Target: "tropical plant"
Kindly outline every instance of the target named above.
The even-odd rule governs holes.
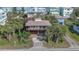
[[[46,31],[46,35],[48,43],[51,43],[49,42],[53,41],[57,43],[62,39],[63,39],[63,36],[65,32],[65,30],[63,30],[63,26],[62,26],[59,24],[58,23],[56,17],[51,15],[46,16],[46,19],[48,19],[52,25],[49,27],[48,28]]]
[[[24,42],[29,38],[27,37],[31,34],[29,32],[23,31],[22,32],[18,32],[17,35],[18,35],[18,39],[20,42]]]

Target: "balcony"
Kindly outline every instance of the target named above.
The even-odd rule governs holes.
[[[48,28],[44,27],[30,27],[25,30],[46,30]]]

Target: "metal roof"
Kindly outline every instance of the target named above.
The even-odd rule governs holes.
[[[43,20],[39,21],[26,21],[28,22],[24,25],[27,26],[51,26],[50,22],[46,20]]]

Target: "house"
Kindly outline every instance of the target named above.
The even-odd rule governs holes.
[[[72,13],[74,9],[75,8],[69,7],[64,7],[62,13],[63,11],[62,15],[63,13],[63,17],[68,18],[69,18]]]
[[[47,11],[48,10],[44,7],[25,7],[24,10],[25,8],[25,13],[46,13]]]
[[[25,25],[26,27],[26,31],[28,31],[34,34],[43,34],[46,30],[48,26],[51,26],[50,22],[46,20],[42,20],[39,18],[37,18],[33,21],[27,21]]]
[[[64,19],[66,19],[62,16],[56,16],[57,19],[59,24],[64,25]]]
[[[50,7],[50,13],[53,15],[60,15],[60,8],[58,7]]]
[[[4,10],[0,9],[0,25],[5,25],[5,23],[7,19],[7,14]]]
[[[22,9],[22,7],[16,7],[17,14],[18,13],[23,12]]]
[[[12,12],[12,9],[14,8],[10,7],[3,7],[0,9],[2,9],[6,12]]]

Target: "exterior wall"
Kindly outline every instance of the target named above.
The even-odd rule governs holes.
[[[28,7],[24,8],[26,10],[25,13],[31,13],[35,11],[34,8],[35,7]]]
[[[63,16],[67,18],[69,18],[71,13],[73,12],[73,8],[69,7],[71,8],[67,7],[69,8],[65,7],[63,9]]]
[[[64,25],[64,19],[57,19],[59,24]]]
[[[46,8],[41,7],[43,8],[39,7],[37,9],[36,7],[36,12],[47,12],[46,9]]]
[[[50,13],[53,15],[60,15],[60,11],[59,7],[51,7],[50,9]]]
[[[16,7],[17,13],[22,12],[22,8],[21,7],[17,7],[17,9]]]
[[[63,17],[69,17],[72,12],[73,12],[73,8],[69,7],[24,7],[25,12],[23,13],[29,13],[42,12],[50,12],[52,14],[65,16]],[[12,12],[12,7],[2,7],[0,8],[7,12]],[[17,11],[22,11],[22,7],[17,7]]]
[[[63,9],[65,8],[61,7],[60,8],[60,16],[63,16]]]
[[[0,25],[5,25],[5,21],[7,20],[7,14],[4,10],[0,9]]]
[[[47,28],[47,27],[40,26],[42,27],[38,26],[28,26],[30,27],[26,27],[26,31],[31,32],[33,34],[42,34],[40,35],[44,34]]]
[[[42,7],[26,7],[25,10],[26,10],[25,13],[36,13],[39,12],[37,13],[47,12],[46,8]]]
[[[3,7],[0,9],[2,9],[6,12],[12,12],[13,7]],[[17,12],[21,12],[22,10],[22,8],[20,7],[16,7]]]
[[[3,7],[0,9],[2,9],[6,12],[12,12],[12,7]]]

